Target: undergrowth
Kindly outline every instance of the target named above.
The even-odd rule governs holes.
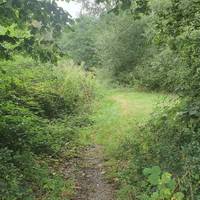
[[[69,179],[66,180],[61,172],[53,170],[52,162],[61,156],[66,155],[70,156],[70,151],[72,147],[78,145],[77,140],[80,128],[89,124],[88,114],[90,113],[92,101],[95,97],[95,83],[89,73],[87,74],[79,68],[74,66],[68,62],[63,62],[56,66],[49,64],[43,64],[37,63],[30,58],[23,58],[17,55],[13,60],[0,62],[0,74],[1,78],[0,87],[1,91],[0,100],[0,168],[1,172],[0,177],[0,195],[2,200],[35,199],[45,199],[50,200],[67,199],[74,194],[74,185],[73,180]],[[64,148],[65,154],[63,153]]]

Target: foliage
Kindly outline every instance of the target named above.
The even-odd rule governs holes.
[[[181,92],[183,88],[185,83],[184,82],[185,78],[188,77],[190,72],[186,66],[185,61],[179,56],[175,54],[174,53],[171,49],[167,48],[164,48],[160,53],[156,53],[154,50],[155,55],[145,61],[140,65],[138,65],[133,73],[133,77],[135,78],[135,86],[137,86],[151,90],[160,91],[173,92],[179,93]]]
[[[76,22],[71,28],[73,30],[67,30],[64,34],[63,32],[62,38],[60,42],[60,46],[64,52],[66,52],[74,61],[75,62],[80,65],[82,61],[83,63],[84,61],[84,68],[87,69],[94,67],[99,64],[98,63],[98,59],[96,54],[95,41],[94,33],[95,35],[96,20],[91,17],[87,16],[84,16],[79,19]]]
[[[131,10],[133,12],[134,10],[135,14],[145,13],[148,12],[148,0],[120,0],[116,1],[110,0],[98,0],[95,2],[100,3],[104,3],[106,2],[107,4],[111,4],[112,6],[110,10],[107,12],[111,13],[110,12],[117,14],[122,10],[124,11],[125,10]],[[131,6],[134,4],[134,7]]]
[[[94,90],[95,85],[91,75],[86,73],[80,68],[68,62],[61,62],[57,67],[51,64],[57,62],[59,56],[63,54],[58,46],[58,40],[63,30],[67,28],[72,21],[68,13],[61,8],[59,8],[54,0],[0,0],[0,88],[1,92],[0,97],[0,169],[2,172],[0,176],[0,197],[2,200],[33,199],[68,199],[73,192],[74,188],[74,184],[72,180],[66,179],[60,170],[53,170],[55,166],[51,164],[52,159],[60,158],[63,148],[65,148],[66,156],[72,145],[76,145],[80,127],[85,126],[89,123],[88,115],[91,110],[91,103],[95,96]],[[45,62],[50,64],[41,64],[40,61]]]
[[[138,77],[140,84],[152,89],[162,90],[180,93],[186,95],[194,95],[191,93],[195,93],[194,96],[199,95],[194,91],[198,91],[198,68],[199,64],[198,60],[199,50],[198,34],[199,30],[198,26],[199,22],[198,19],[199,12],[197,2],[193,1],[184,1],[168,0],[160,2],[160,1],[155,0],[149,2],[149,5],[151,12],[149,16],[148,26],[146,30],[146,37],[149,38],[156,51],[151,52],[151,57],[146,59],[142,66],[138,66]],[[187,7],[190,9],[185,9]]]
[[[129,79],[129,73],[133,72],[135,67],[141,62],[141,56],[145,54],[146,45],[146,41],[144,35],[145,19],[141,20],[135,20],[131,14],[127,12],[128,13],[122,13],[118,16],[111,14],[103,18],[101,23],[100,23],[96,41],[97,54],[103,67],[111,70],[113,74],[113,78],[124,84],[129,84],[131,81],[131,75]]]
[[[1,185],[0,193],[2,199],[34,199],[39,195],[46,196],[45,199],[59,199],[61,194],[67,187],[61,175],[52,175],[45,162],[41,162],[41,157],[58,156],[62,149],[67,144],[72,143],[78,136],[79,128],[88,123],[87,114],[91,108],[91,103],[94,98],[94,83],[89,74],[87,75],[80,69],[67,63],[62,63],[57,67],[47,64],[40,65],[29,58],[25,59],[18,55],[15,60],[7,61],[1,61],[0,66],[1,79],[0,86],[1,90],[0,103],[0,158],[0,167],[3,173],[1,173]],[[66,152],[70,148],[66,146]]]
[[[14,53],[18,52],[22,52],[27,53],[38,59],[42,61],[50,61],[55,62],[60,52],[57,46],[57,42],[54,38],[59,36],[65,26],[69,24],[71,21],[69,14],[65,12],[62,8],[59,8],[54,0],[49,1],[45,0],[40,1],[38,0],[1,0],[0,3],[0,48],[1,52],[0,54],[0,58],[3,59],[11,57]]]
[[[195,1],[181,1],[179,2],[170,0],[162,1],[153,0],[149,1],[133,1],[126,11],[118,9],[118,15],[111,13],[106,14],[96,19],[95,23],[90,25],[88,36],[90,40],[85,37],[85,42],[88,41],[87,47],[92,47],[93,51],[91,53],[76,42],[71,42],[76,53],[76,59],[78,62],[85,61],[85,56],[92,61],[91,55],[98,58],[100,62],[94,62],[93,65],[99,65],[104,68],[108,69],[112,72],[114,80],[122,84],[156,90],[160,90],[170,92],[175,92],[187,94],[191,92],[191,83],[194,90],[198,87],[198,57],[199,53],[198,38],[198,8]],[[81,38],[78,33],[74,32],[70,34],[81,44],[79,38]],[[77,53],[85,52],[84,57]],[[187,5],[190,9],[185,11]],[[187,77],[193,77],[193,81]],[[83,30],[79,27],[79,31]]]
[[[119,147],[118,152],[123,152],[123,156],[127,154],[126,158],[128,161],[128,165],[120,172],[122,180],[126,182],[127,185],[130,185],[136,196],[139,196],[147,191],[148,185],[143,184],[142,170],[148,166],[159,165],[162,169],[171,173],[175,179],[177,183],[176,189],[182,192],[187,199],[191,198],[195,199],[199,199],[199,165],[200,167],[199,158],[199,120],[198,113],[199,113],[197,105],[198,99],[188,99],[186,100],[176,101],[169,106],[165,106],[157,111],[148,121],[136,129],[134,129],[134,135],[128,137]],[[153,176],[151,181],[154,181],[155,176]]]
[[[153,37],[153,41],[159,51],[158,56],[150,60],[148,67],[143,66],[139,73],[142,75],[140,80],[152,89],[160,89],[173,92],[176,91],[182,98],[172,106],[165,107],[161,110],[156,112],[150,121],[143,127],[139,130],[140,134],[138,134],[130,149],[139,153],[133,153],[134,159],[138,160],[137,165],[132,168],[139,170],[148,165],[160,165],[162,169],[166,169],[176,177],[179,183],[179,188],[185,195],[187,199],[199,199],[199,193],[198,185],[199,179],[199,174],[198,170],[200,165],[199,160],[198,148],[199,144],[199,82],[199,72],[198,68],[199,64],[199,57],[198,35],[199,29],[197,17],[199,14],[198,6],[196,1],[180,1],[173,0],[169,1],[151,1],[152,16]],[[151,76],[145,78],[148,73]]]
[[[155,166],[151,168],[146,168],[143,170],[143,174],[148,177],[148,182],[150,183],[150,187],[149,189],[151,194],[150,196],[148,195],[143,194],[141,198],[141,199],[148,200],[157,200],[164,199],[169,200],[167,199],[174,200],[181,200],[185,197],[184,196],[181,192],[176,192],[176,183],[171,174],[166,172],[162,173],[161,174],[161,169],[157,166]],[[152,191],[151,193],[152,187],[156,187],[156,191],[152,193]]]
[[[94,74],[86,73],[75,65],[67,63],[59,63],[58,67],[48,64],[37,63],[26,55],[31,55],[34,59],[46,62],[56,62],[59,55],[66,53],[78,64],[84,63],[84,68],[92,70],[93,66],[102,67],[107,72],[111,73],[114,81],[124,85],[135,86],[146,89],[169,92],[178,94],[177,99],[173,98],[171,102],[157,109],[148,120],[137,126],[135,120],[143,118],[152,107],[145,107],[146,102],[155,100],[145,96],[145,101],[141,101],[142,107],[135,103],[134,108],[127,107],[129,101],[125,101],[119,96],[111,97],[106,104],[106,109],[93,118],[97,123],[95,129],[102,134],[96,138],[100,143],[104,143],[107,154],[114,160],[114,175],[122,187],[119,193],[119,198],[125,199],[168,200],[179,200],[184,199],[199,200],[200,139],[199,66],[200,7],[199,0],[155,0],[131,1],[123,0],[112,2],[114,6],[110,12],[97,18],[83,17],[75,22],[70,31],[67,27],[71,21],[69,15],[56,5],[55,1],[37,0],[0,0],[0,74],[1,78],[0,87],[0,168],[2,172],[0,176],[0,193],[2,200],[25,199],[35,199],[39,197],[46,199],[61,199],[70,183],[66,184],[61,175],[52,173],[46,161],[51,157],[59,157],[63,147],[67,150],[78,135],[80,129],[89,123],[88,115],[91,109],[91,103],[95,96],[95,85],[93,79]],[[111,110],[114,114],[108,119],[104,119],[106,111],[109,115]],[[16,53],[23,54],[23,57],[15,57]],[[134,116],[130,115],[129,109],[134,110]],[[113,100],[119,103],[118,107],[113,105]],[[64,32],[61,41],[58,37]],[[124,109],[117,113],[119,107]],[[134,93],[134,99],[139,97]]]

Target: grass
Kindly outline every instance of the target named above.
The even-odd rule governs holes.
[[[96,106],[96,110],[90,119],[95,122],[92,126],[82,129],[81,134],[81,142],[85,144],[94,143],[102,145],[104,147],[105,157],[112,157],[115,155],[118,148],[126,138],[130,137],[134,137],[134,129],[137,128],[137,124],[145,122],[150,116],[157,104],[165,100],[168,96],[156,93],[138,92],[133,89],[109,89],[104,92],[104,96],[97,101]]]
[[[104,97],[97,101],[96,110],[92,116],[92,121],[94,121],[94,125],[83,130],[82,131],[82,136],[81,138],[82,142],[87,143],[94,142],[103,146],[105,150],[105,154],[109,155],[113,154],[121,143],[127,136],[134,135],[134,127],[139,123],[141,123],[148,119],[153,110],[159,102],[163,101],[167,96],[156,93],[138,92],[131,89],[110,89],[105,92]]]
[[[163,94],[146,92],[139,92],[132,89],[126,89],[108,89],[104,92],[104,96],[98,99],[95,107],[95,111],[91,117],[91,119],[94,123],[90,126],[86,128],[82,129],[81,136],[81,142],[85,144],[98,144],[102,146],[104,151],[105,165],[107,169],[106,175],[109,180],[119,185],[118,195],[117,199],[123,199],[127,194],[127,190],[130,190],[127,185],[123,185],[122,181],[125,178],[121,178],[120,172],[127,167],[130,157],[129,153],[124,151],[125,147],[121,146],[128,143],[123,141],[125,141],[134,139],[134,135],[136,132],[139,124],[144,123],[151,115],[151,114],[161,102],[166,102],[169,96]]]

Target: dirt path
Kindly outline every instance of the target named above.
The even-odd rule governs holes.
[[[84,129],[82,134],[83,138],[83,144],[93,144],[84,148],[78,156],[76,167],[76,169],[74,173],[76,181],[76,195],[72,200],[116,200],[116,187],[106,180],[105,175],[106,177],[105,171],[109,173],[109,177],[113,178],[112,181],[115,182],[115,177],[112,176],[112,171],[110,175],[110,167],[108,171],[104,166],[105,161],[104,158],[108,159],[108,160],[113,158],[112,153],[115,153],[123,138],[130,135],[130,130],[134,130],[136,122],[144,120],[152,111],[155,104],[156,99],[159,97],[156,95],[145,93],[125,91],[111,91],[109,95],[100,102],[97,112],[92,117],[95,122],[92,126],[85,130]],[[102,144],[103,148],[102,152],[102,147],[94,143]],[[105,156],[104,155],[105,151],[106,152]]]
[[[114,186],[106,181],[104,167],[103,168],[104,162],[103,155],[101,146],[94,144],[96,145],[91,145],[86,148],[81,154],[78,163],[79,168],[76,175],[77,179],[77,194],[75,198],[72,200],[115,200],[114,196],[115,192]],[[111,97],[112,100],[116,102],[120,106],[120,110],[121,114],[126,116],[130,114],[130,110],[129,106],[130,102],[121,95],[116,95]]]
[[[152,111],[156,101],[157,101],[159,96],[153,94],[136,92],[127,90],[122,91],[112,91],[98,104],[99,106],[97,112],[92,117],[95,123],[83,131],[81,135],[83,136],[83,144],[93,144],[84,148],[78,156],[75,174],[76,184],[76,194],[77,194],[73,200],[116,200],[116,187],[108,182],[105,177],[108,172],[110,180],[117,184],[117,176],[114,171],[113,172],[109,165],[109,171],[104,167],[105,159],[104,161],[105,155],[107,160],[114,159],[114,162],[108,163],[111,165],[124,165],[118,162],[117,158],[113,158],[113,154],[117,151],[119,146],[125,137],[130,136],[134,130],[138,121],[143,121],[149,116]],[[101,143],[102,147],[98,145],[96,145]],[[129,199],[127,196],[123,199]],[[115,170],[115,166],[113,166],[113,170]]]
[[[77,184],[78,182],[77,189],[77,194],[75,198],[72,200],[114,200],[114,187],[105,180],[105,172],[103,168],[103,164],[104,162],[103,160],[101,146],[97,145],[93,145],[95,146],[88,146],[82,153],[81,160],[80,158],[79,164],[79,168],[77,178],[78,176]]]

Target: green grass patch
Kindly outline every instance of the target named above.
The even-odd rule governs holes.
[[[167,95],[163,95],[155,93],[138,92],[131,89],[110,89],[105,92],[103,97],[96,102],[96,111],[92,116],[93,125],[82,130],[82,135],[81,139],[85,144],[89,143],[93,141],[104,146],[105,152],[107,155],[114,153],[123,140],[128,136],[134,134],[134,128],[138,122],[144,122],[150,115],[157,104],[165,99]]]
[[[105,153],[106,158],[110,160],[114,156],[116,156],[119,148],[123,141],[130,137],[134,136],[134,131],[137,127],[137,124],[145,122],[151,115],[155,107],[166,99],[168,95],[158,94],[159,93],[141,92],[136,91],[133,89],[111,89],[104,91],[104,95],[96,101],[96,110],[91,117],[91,121],[93,121],[93,125],[82,129],[81,134],[81,142],[84,144],[94,143],[100,144],[104,147]]]

